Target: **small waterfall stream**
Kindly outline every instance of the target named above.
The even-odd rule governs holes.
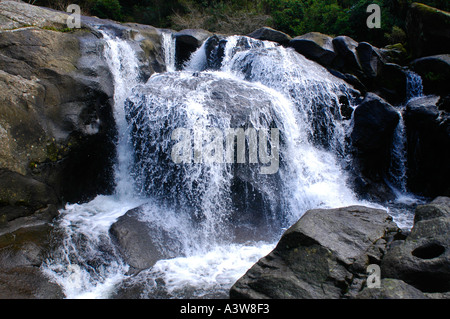
[[[399,200],[400,200],[412,197],[408,194],[407,185],[407,147],[405,123],[404,124],[403,113],[405,108],[409,101],[423,96],[423,88],[421,76],[411,71],[407,71],[406,96],[406,102],[397,109],[400,119],[395,131],[392,148],[392,158],[389,172],[390,176],[390,180]]]
[[[344,97],[352,108],[353,88],[318,65],[292,50],[268,42],[237,36],[228,37],[219,69],[205,69],[207,53],[204,45],[195,52],[183,70],[175,71],[175,49],[172,34],[162,33],[162,40],[167,72],[153,75],[146,83],[140,83],[136,57],[127,41],[103,33],[105,41],[105,56],[114,78],[115,96],[115,113],[119,136],[117,144],[116,191],[113,196],[99,196],[89,203],[69,205],[62,211],[56,227],[62,241],[42,269],[49,276],[63,288],[67,298],[109,298],[121,283],[145,285],[141,298],[226,297],[229,288],[251,266],[274,247],[280,235],[308,209],[320,207],[328,208],[358,204],[375,207],[380,205],[359,201],[346,182],[347,174],[343,168],[348,158],[345,139],[351,121],[343,117],[340,100]],[[129,267],[122,259],[108,234],[111,225],[129,210],[141,206],[140,220],[156,225],[178,243],[179,257],[160,260],[152,267],[134,276],[128,274]],[[244,132],[242,143],[246,153],[235,152],[231,160],[226,160],[226,153],[235,150],[226,146],[228,132]],[[174,145],[180,145],[179,151],[185,152],[179,163],[173,160]],[[258,145],[252,154],[252,144],[256,140]],[[277,169],[263,174],[270,167]]]

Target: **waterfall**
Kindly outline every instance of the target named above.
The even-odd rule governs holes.
[[[353,108],[354,89],[322,67],[294,51],[270,42],[237,36],[221,39],[222,50],[216,50],[213,58],[205,44],[193,53],[183,70],[175,71],[174,42],[171,33],[161,33],[167,72],[152,75],[146,83],[141,83],[136,55],[127,42],[103,32],[105,44],[104,57],[114,78],[114,109],[118,132],[115,195],[99,196],[89,203],[68,205],[62,210],[56,228],[63,238],[43,267],[43,271],[62,287],[67,298],[108,298],[121,283],[144,285],[143,298],[151,296],[188,297],[227,297],[228,288],[252,265],[273,248],[283,231],[299,218],[306,210],[320,207],[329,208],[359,204],[375,207],[380,205],[359,201],[348,184],[345,168],[349,161],[346,142],[351,120],[344,116],[342,100],[346,100],[348,107]],[[166,234],[157,244],[176,246],[177,257],[158,261],[154,266],[135,275],[128,274],[129,267],[122,259],[109,235],[111,225],[129,210],[140,206],[139,219]],[[217,59],[211,69],[208,60],[212,58]]]
[[[162,32],[162,46],[164,57],[164,61],[166,66],[166,70],[167,72],[171,72],[175,71],[175,40],[171,32]]]
[[[102,31],[105,42],[104,51],[104,56],[114,79],[114,115],[118,130],[117,147],[117,157],[115,167],[115,196],[99,196],[87,204],[75,204],[67,205],[60,213],[60,217],[56,226],[57,232],[62,235],[62,243],[53,252],[52,256],[42,266],[43,272],[61,286],[67,298],[95,298],[107,296],[112,290],[115,284],[121,281],[128,270],[128,266],[124,264],[109,236],[109,228],[114,221],[131,209],[139,205],[140,201],[135,195],[134,181],[129,173],[133,159],[127,124],[123,105],[132,87],[139,82],[139,72],[138,63],[135,52],[127,42]]]
[[[409,70],[407,73],[407,89],[406,87],[407,93],[407,101],[409,101],[414,98],[418,97],[423,96],[423,88],[422,79],[419,75],[414,72]]]
[[[402,201],[413,200],[408,193],[407,186],[407,142],[405,125],[402,113],[408,102],[416,98],[423,96],[423,88],[421,76],[411,71],[407,71],[406,94],[406,102],[397,108],[397,111],[399,115],[399,122],[395,130],[393,139],[391,164],[389,171],[390,181],[397,196],[397,200]]]

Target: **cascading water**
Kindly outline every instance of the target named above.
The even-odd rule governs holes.
[[[68,205],[62,210],[56,228],[62,239],[52,255],[42,267],[44,272],[57,283],[61,285],[67,298],[93,298],[104,297],[111,293],[114,286],[124,278],[124,274],[128,271],[128,266],[124,264],[109,236],[109,228],[116,219],[140,204],[140,200],[135,196],[133,181],[129,173],[133,159],[129,141],[129,133],[123,106],[125,100],[133,86],[138,83],[139,75],[138,63],[134,51],[126,41],[115,38],[106,32],[102,32],[105,40],[104,55],[114,79],[114,110],[115,120],[118,128],[117,157],[115,168],[115,178],[116,186],[114,196],[99,196],[89,203]]]
[[[161,36],[162,36],[162,45],[164,56],[164,61],[166,66],[166,70],[167,72],[171,72],[175,71],[175,42],[172,33],[168,32],[163,32]]]
[[[422,79],[419,75],[412,71],[408,71],[407,74],[407,89],[406,87],[407,95],[407,101],[411,101],[410,100],[418,97],[423,96],[423,86]]]
[[[407,71],[406,94],[406,102],[397,108],[399,116],[399,122],[394,133],[392,149],[392,158],[389,172],[391,184],[397,196],[397,199],[401,201],[409,199],[414,199],[408,194],[407,185],[407,152],[405,124],[403,117],[403,111],[408,102],[419,97],[423,96],[423,88],[421,76],[411,71]]]
[[[250,267],[273,248],[280,235],[308,209],[320,207],[335,207],[359,204],[380,207],[373,204],[359,202],[346,181],[346,174],[343,168],[348,160],[345,141],[350,121],[343,116],[341,100],[346,99],[351,108],[353,89],[318,65],[295,52],[272,43],[238,36],[228,37],[220,60],[216,61],[214,70],[208,69],[210,57],[204,44],[193,56],[182,71],[175,71],[173,38],[169,33],[161,35],[168,72],[154,75],[145,83],[139,83],[139,71],[135,54],[127,42],[104,33],[105,43],[105,58],[114,77],[115,95],[115,112],[119,136],[117,145],[116,192],[113,196],[100,196],[84,205],[68,205],[62,212],[56,228],[63,239],[42,270],[61,285],[68,298],[90,297],[109,298],[120,283],[144,286],[141,298],[177,297],[226,297],[228,289]],[[154,266],[135,275],[128,274],[129,267],[121,258],[109,236],[109,228],[121,216],[134,207],[140,207],[139,220],[153,225],[164,235],[158,243],[162,248],[168,239],[175,257],[158,261]],[[239,155],[239,135],[243,131],[241,142],[245,152]]]

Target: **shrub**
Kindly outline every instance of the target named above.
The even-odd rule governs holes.
[[[122,20],[122,14],[121,10],[122,10],[121,6],[118,0],[97,0],[93,5],[90,11],[91,11],[92,14],[97,16],[101,18],[106,18],[118,21]]]

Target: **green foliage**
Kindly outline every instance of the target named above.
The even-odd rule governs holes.
[[[348,16],[346,10],[340,6],[337,0],[266,0],[276,28],[289,34],[295,36],[314,31],[330,34],[341,34],[347,31]]]
[[[407,38],[405,31],[398,26],[396,25],[394,25],[391,32],[385,34],[385,37],[389,44],[405,43]]]
[[[122,20],[122,8],[119,2],[119,0],[97,0],[93,5],[90,11],[91,11],[92,14],[97,16],[101,18],[107,18],[118,21]]]
[[[36,0],[34,4],[51,7],[62,11],[71,3],[79,4],[84,14],[92,14],[100,17],[121,21],[137,22],[163,28],[167,27],[178,29],[198,27],[216,32],[245,34],[262,26],[270,26],[294,36],[300,35],[308,32],[315,31],[331,35],[347,35],[358,41],[366,41],[378,46],[406,41],[404,35],[406,15],[409,7],[414,0]],[[381,29],[369,29],[365,23],[369,14],[366,11],[368,5],[374,3],[381,6]],[[450,11],[450,0],[419,0],[417,1],[445,11]]]

